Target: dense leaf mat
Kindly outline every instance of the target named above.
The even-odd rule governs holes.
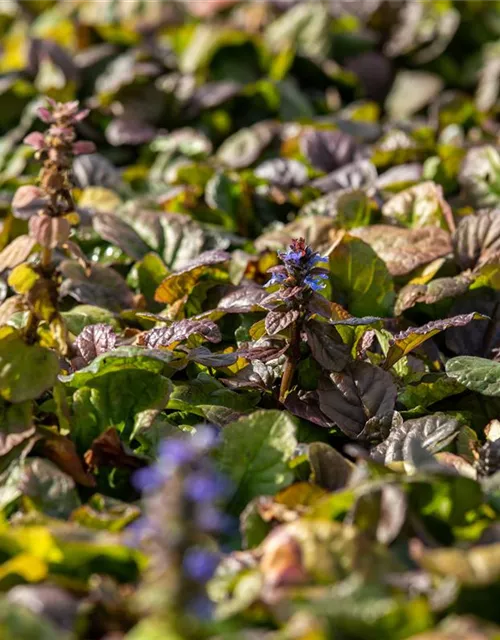
[[[500,637],[500,186],[500,3],[494,0],[384,0],[266,1],[6,0],[0,3],[0,637],[4,640],[194,640],[206,638],[244,640],[492,640]]]

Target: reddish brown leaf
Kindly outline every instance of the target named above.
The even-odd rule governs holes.
[[[44,455],[59,468],[75,480],[75,482],[83,486],[91,488],[95,486],[96,482],[92,475],[86,472],[78,455],[74,444],[70,439],[51,432],[44,429],[41,433],[43,439],[41,446]]]
[[[89,450],[85,453],[84,458],[86,463],[91,470],[97,469],[102,466],[125,468],[133,470],[145,466],[145,460],[126,449],[120,438],[117,430],[113,427],[111,427],[94,440]]]

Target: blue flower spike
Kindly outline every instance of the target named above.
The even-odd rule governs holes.
[[[278,255],[283,264],[270,269],[271,276],[270,280],[266,283],[266,287],[278,284],[287,287],[304,287],[314,291],[322,290],[327,284],[323,281],[328,279],[327,273],[319,270],[321,264],[328,263],[328,258],[321,256],[318,252],[314,252],[306,243],[304,238],[293,239],[287,251],[283,252],[279,250]]]

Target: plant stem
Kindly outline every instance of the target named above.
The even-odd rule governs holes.
[[[300,332],[302,321],[300,317],[293,325],[290,345],[286,357],[286,361],[280,387],[279,401],[283,404],[290,389],[295,371],[300,358]]]
[[[47,272],[49,271],[52,264],[52,249],[44,247],[42,248],[41,257],[41,264],[44,271]]]

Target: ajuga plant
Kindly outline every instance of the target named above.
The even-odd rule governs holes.
[[[54,249],[61,248],[83,260],[83,255],[76,245],[69,240],[72,221],[76,220],[75,207],[72,195],[72,166],[75,155],[94,152],[94,144],[88,141],[76,141],[75,125],[88,115],[88,109],[80,110],[78,101],[59,103],[49,98],[46,106],[38,108],[38,117],[49,126],[45,133],[33,132],[26,137],[24,142],[36,150],[35,158],[42,161],[38,179],[39,186],[24,185],[18,189],[12,203],[14,216],[29,219],[29,235],[40,248],[38,259],[35,263],[24,263],[16,267],[10,275],[9,284],[17,293],[22,295],[28,318],[25,327],[25,337],[28,343],[36,341],[40,322],[45,322],[50,328],[49,335],[45,331],[44,339],[48,346],[55,347],[65,356],[69,348],[64,324],[58,311],[58,290],[59,280],[53,256]]]
[[[168,637],[196,639],[206,637],[207,625],[211,615],[211,603],[207,595],[205,586],[212,576],[220,560],[217,538],[228,531],[231,526],[230,518],[221,511],[228,488],[228,482],[216,469],[211,455],[217,442],[217,432],[212,426],[198,426],[194,436],[172,437],[160,444],[157,463],[139,471],[134,476],[136,487],[144,493],[144,516],[134,524],[133,537],[148,554],[149,563],[139,595],[139,606],[144,605],[156,625],[160,625]]]
[[[277,290],[269,295],[263,302],[263,307],[270,309],[265,320],[266,331],[270,337],[287,330],[288,346],[280,390],[279,401],[284,402],[290,389],[296,367],[300,359],[300,348],[301,336],[306,320],[314,312],[317,299],[314,293],[323,288],[328,277],[327,272],[319,266],[328,260],[312,250],[306,243],[304,238],[293,240],[286,252],[277,252],[282,264],[270,268],[271,277],[266,286],[270,287],[276,285],[280,286]]]

